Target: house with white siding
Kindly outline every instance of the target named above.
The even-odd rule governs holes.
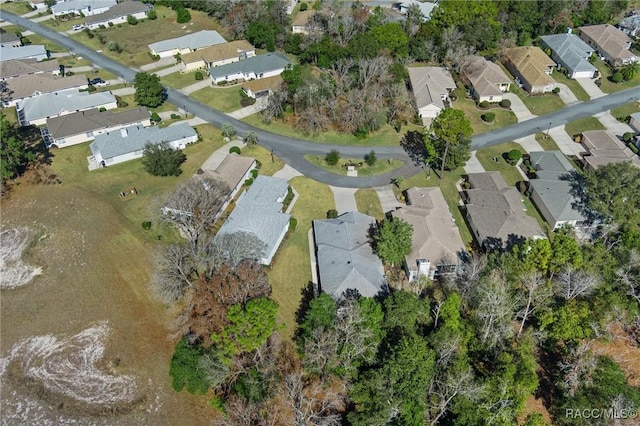
[[[180,72],[191,72],[200,69],[208,70],[208,68],[229,64],[255,56],[255,49],[247,40],[238,40],[230,42],[218,44],[189,53],[180,56],[185,69]]]
[[[429,125],[432,119],[436,117],[446,106],[449,101],[449,95],[456,87],[455,82],[447,69],[440,67],[408,67],[409,78],[412,89],[414,95],[419,116],[423,119],[423,125]]]
[[[74,15],[91,16],[91,15],[104,13],[117,4],[117,0],[68,0],[63,2],[59,2],[49,8],[55,17],[73,14]]]
[[[117,4],[106,11],[102,13],[90,15],[85,18],[85,26],[92,30],[100,28],[101,25],[106,27],[110,24],[114,25],[126,23],[129,15],[139,20],[147,19],[147,13],[154,8],[152,5],[133,0],[129,0]]]
[[[117,102],[116,97],[109,92],[100,92],[96,93],[67,91],[65,92],[56,92],[42,95],[30,98],[17,102],[16,109],[18,120],[21,126],[33,125],[40,126],[46,124],[47,119],[95,108],[103,108],[108,110],[117,108]]]
[[[161,58],[174,56],[178,54],[183,55],[211,46],[227,42],[217,31],[211,30],[204,30],[195,33],[187,34],[183,36],[171,39],[165,40],[150,44],[148,46],[152,54]]]
[[[17,47],[9,46],[0,46],[0,61],[3,62],[11,60],[24,59],[34,59],[38,61],[42,61],[48,59],[49,55],[44,45],[28,45],[26,46],[21,46]]]
[[[276,76],[281,74],[290,62],[285,56],[277,52],[271,52],[226,65],[210,68],[209,73],[211,78],[215,84],[225,81],[246,80],[244,81],[266,78]]]
[[[551,58],[558,64],[558,68],[562,68],[566,69],[569,77],[574,79],[577,78],[593,78],[598,70],[588,61],[595,50],[576,35],[569,32],[570,33],[541,36],[541,41],[544,46],[551,50]]]

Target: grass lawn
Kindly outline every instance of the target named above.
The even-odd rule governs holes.
[[[44,45],[46,50],[52,53],[59,53],[68,51],[68,49],[54,43],[38,34],[33,34],[25,37],[30,41],[32,45]]]
[[[32,10],[27,1],[18,2],[14,1],[9,1],[0,3],[0,10],[2,10],[19,15],[22,15],[31,12]]]
[[[516,166],[512,166],[505,161],[502,155],[514,149],[519,149],[524,155],[527,152],[518,144],[514,142],[509,142],[491,147],[478,150],[476,156],[486,171],[500,171],[509,186],[515,186],[516,182],[524,180],[522,176],[517,170]],[[498,162],[494,161],[493,158],[498,158]]]
[[[481,110],[477,108],[475,102],[470,99],[466,99],[464,96],[466,92],[464,89],[458,89],[458,98],[453,104],[453,108],[454,108],[464,111],[465,115],[470,122],[474,132],[474,134],[478,134],[497,129],[513,124],[517,123],[517,118],[512,111],[498,107],[486,110]],[[495,118],[492,124],[485,123],[480,116],[487,112],[491,112],[495,114]]]
[[[552,76],[556,82],[567,85],[579,101],[586,101],[591,100],[589,96],[579,83],[574,79],[570,79],[561,72],[556,69],[554,69]]]
[[[545,151],[557,150],[561,150],[560,149],[553,139],[549,136],[543,133],[538,132],[535,136],[536,141],[538,142]]]
[[[326,212],[331,209],[335,209],[335,203],[332,192],[328,186],[306,177],[296,177],[289,182],[298,193],[299,197],[290,215],[297,219],[297,227],[293,232],[289,233],[280,247],[273,261],[272,268],[268,273],[273,292],[271,297],[279,303],[278,320],[286,327],[279,333],[286,339],[291,339],[296,327],[296,312],[299,308],[303,290],[311,279],[308,234],[313,219],[326,219]]]
[[[360,188],[355,193],[355,199],[358,211],[364,214],[374,217],[378,220],[384,220],[384,213],[378,196],[375,190],[370,188]]]
[[[273,162],[270,151],[259,145],[255,145],[249,146],[242,147],[241,152],[242,156],[252,157],[258,160],[262,165],[259,174],[269,176],[271,176],[285,166],[284,162],[275,155],[273,157]],[[218,129],[218,135],[220,135],[220,131]]]
[[[177,111],[177,107],[170,103],[166,101],[156,108],[148,108],[152,113],[155,112],[159,113],[162,112]],[[130,109],[135,108],[138,106],[134,99],[134,94],[125,95],[119,96],[122,100],[129,105],[123,109]]]
[[[572,137],[585,131],[594,130],[606,130],[606,127],[598,120],[594,117],[589,116],[570,122],[565,125],[565,131]]]
[[[84,17],[75,17],[71,19],[63,20],[54,18],[47,20],[41,22],[40,24],[55,30],[59,32],[65,32],[71,30],[74,25],[84,25]]]
[[[632,114],[640,111],[640,103],[636,102],[632,102],[634,103],[629,103],[613,109],[610,111],[612,116],[616,118],[625,118]]]
[[[195,72],[189,73],[184,73],[176,72],[160,78],[162,84],[176,89],[180,89],[199,82],[195,78]],[[207,76],[203,73],[203,77],[208,78]]]
[[[511,85],[510,91],[516,94],[523,102],[532,114],[539,115],[544,115],[564,108],[565,106],[563,102],[558,95],[552,94],[547,94],[530,96],[523,90],[515,85]]]
[[[4,107],[0,110],[10,123],[18,124],[18,121],[16,111],[16,107],[14,106],[12,107]]]
[[[601,76],[601,84],[600,88],[603,92],[608,93],[612,93],[631,88],[640,86],[640,74],[637,75],[632,79],[628,81],[624,81],[619,83],[615,83],[609,80],[609,78],[613,73],[610,67],[603,61],[598,59],[593,63],[599,71]]]
[[[241,86],[237,86],[224,88],[207,88],[196,91],[190,94],[189,96],[217,110],[224,112],[231,112],[242,108],[240,102],[241,98],[240,94]],[[196,82],[192,74],[193,83],[192,84]]]
[[[322,157],[307,155],[305,157],[308,161],[317,166],[336,174],[347,175],[347,169],[342,165],[348,163],[358,163],[363,162],[362,166],[357,168],[358,176],[370,176],[385,173],[400,167],[404,164],[402,161],[393,159],[380,159],[372,166],[368,166],[363,159],[357,159],[341,158],[336,166],[329,166]]]

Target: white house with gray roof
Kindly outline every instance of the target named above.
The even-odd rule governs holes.
[[[117,107],[117,101],[114,95],[109,92],[102,92],[94,93],[65,91],[67,92],[57,92],[42,95],[20,101],[16,105],[16,112],[21,126],[32,125],[40,126],[45,124],[47,119],[54,117],[70,114],[74,112],[97,108],[113,109]]]
[[[116,6],[117,2],[116,0],[69,0],[57,3],[49,8],[54,16],[61,16],[71,14],[78,15],[89,16],[106,12],[112,7]]]
[[[28,45],[26,46],[15,47],[9,46],[0,46],[0,61],[4,62],[6,61],[20,59],[35,59],[38,61],[42,61],[49,58],[46,48],[42,45]]]
[[[102,13],[85,17],[85,25],[91,29],[98,29],[100,25],[104,26],[120,24],[127,22],[127,17],[132,16],[139,20],[147,19],[147,13],[151,10],[153,10],[153,6],[147,3],[143,3],[139,1],[129,0],[117,4],[106,11]]]
[[[382,263],[378,256],[374,253],[370,243],[369,234],[370,227],[375,226],[375,218],[358,212],[347,212],[333,219],[313,220],[313,231],[320,289],[338,300],[347,291],[354,290],[364,297],[373,297],[388,290]]]
[[[446,106],[446,102],[448,102],[450,93],[457,87],[450,73],[447,69],[440,67],[408,67],[409,78],[414,95],[419,116],[422,118],[425,125],[429,125],[432,119],[436,117]]]
[[[171,39],[165,40],[150,44],[148,46],[152,54],[162,58],[174,56],[180,53],[180,55],[196,51],[196,50],[222,43],[226,43],[226,41],[217,31],[211,30],[204,30],[195,33],[187,34],[183,36]]]
[[[149,144],[154,145],[166,143],[173,149],[184,149],[188,144],[196,142],[198,138],[196,131],[185,122],[177,125],[164,128],[154,127],[146,128],[140,125],[125,127],[115,131],[98,135],[90,145],[92,155],[89,159],[90,170],[96,165],[108,166],[142,157],[145,146]]]
[[[261,79],[276,76],[281,74],[290,62],[285,56],[277,52],[273,52],[256,56],[242,60],[233,63],[210,68],[209,72],[212,80],[216,84],[224,81],[245,80]]]
[[[595,66],[590,63],[589,59],[595,50],[585,42],[578,36],[569,32],[570,33],[540,36],[543,46],[551,50],[551,58],[556,62],[559,69],[562,68],[566,69],[570,78],[593,78],[597,70]]]
[[[253,234],[266,245],[259,262],[266,265],[271,264],[272,259],[284,238],[289,227],[290,215],[282,212],[283,208],[283,202],[287,195],[289,186],[288,180],[265,176],[258,176],[247,191],[241,194],[237,201],[234,209],[218,232],[216,238],[221,235],[242,232]]]
[[[63,77],[59,75],[55,75],[46,73],[39,73],[20,76],[7,80],[5,90],[5,95],[2,101],[2,106],[15,106],[19,101],[49,93],[58,92],[64,92],[72,90],[77,92],[88,87],[88,79],[83,75],[75,75]]]

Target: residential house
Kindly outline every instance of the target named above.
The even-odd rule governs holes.
[[[487,250],[493,250],[507,248],[528,238],[544,238],[544,233],[537,221],[526,213],[523,197],[515,187],[509,187],[504,180],[500,172],[469,173],[467,180],[470,188],[463,191],[462,196],[465,205],[466,217],[472,232],[479,246]]]
[[[384,269],[381,261],[372,249],[369,236],[370,228],[375,226],[376,222],[373,217],[356,212],[347,212],[333,219],[316,220],[312,222],[320,290],[338,299],[346,292],[355,290],[363,297],[372,297],[388,291]]]
[[[555,88],[555,81],[550,76],[556,63],[550,58],[538,47],[530,46],[525,47],[516,47],[503,50],[503,63],[509,72],[516,78],[516,82],[531,94],[540,94],[550,92]]]
[[[600,25],[584,26],[579,28],[580,32],[580,37],[591,46],[595,48],[600,56],[612,66],[617,67],[638,61],[638,57],[629,50],[632,42],[631,38],[614,26],[607,24]]]
[[[290,215],[282,212],[283,208],[283,203],[288,193],[289,185],[287,180],[283,179],[265,176],[258,176],[246,192],[238,198],[234,209],[218,232],[217,237],[221,235],[243,232],[255,235],[258,239],[264,243],[265,248],[259,260],[261,264],[267,265],[271,264],[272,259],[283,240],[289,227]]]
[[[244,60],[221,66],[210,68],[209,73],[214,83],[217,84],[224,81],[245,80],[260,79],[280,75],[290,62],[283,54],[276,52],[272,52],[252,57]]]
[[[484,57],[476,56],[464,70],[464,77],[467,81],[471,89],[471,93],[478,102],[500,102],[503,98],[503,93],[508,92],[511,84],[511,80],[502,69],[499,65],[485,59]]]
[[[143,3],[139,1],[129,0],[117,4],[106,11],[101,13],[88,16],[85,19],[85,26],[92,30],[100,28],[101,25],[106,27],[110,24],[114,25],[119,24],[126,23],[129,15],[139,20],[147,19],[147,13],[151,10],[153,10],[153,6],[147,3]]]
[[[259,98],[271,95],[272,93],[280,88],[283,81],[280,75],[269,77],[256,80],[245,81],[242,85],[242,89],[247,96],[254,98]]]
[[[181,123],[176,125],[162,128],[156,126],[146,127],[139,125],[124,127],[118,130],[97,135],[89,147],[93,156],[88,157],[90,171],[99,166],[109,166],[142,157],[145,146],[166,143],[173,149],[184,149],[188,144],[196,142],[198,138],[196,131],[186,123]]]
[[[554,230],[566,225],[570,225],[575,228],[581,228],[590,226],[592,222],[587,216],[581,202],[576,195],[576,171],[561,151],[540,151],[530,153],[531,165],[536,169],[536,178],[529,181],[531,198],[547,223]]]
[[[251,173],[256,167],[257,163],[254,158],[241,156],[230,152],[215,170],[205,170],[201,176],[210,178],[224,182],[229,187],[230,191],[228,197],[220,208],[216,217],[220,214],[225,211],[231,201],[243,186],[246,180],[252,177]]]
[[[569,78],[594,78],[597,68],[588,61],[595,50],[591,47],[575,34],[570,33],[541,36],[542,45],[552,51],[551,57],[557,64],[558,68],[564,68],[567,72]]]
[[[411,252],[405,258],[404,267],[410,282],[422,275],[432,280],[435,276],[455,272],[461,261],[461,255],[466,251],[457,227],[441,191],[439,187],[425,188],[414,187],[406,191],[407,205],[391,212],[392,217],[404,220],[413,227],[412,243]]]
[[[640,37],[640,11],[636,11],[636,13],[621,20],[617,25],[620,30],[627,35],[633,37]]]
[[[423,119],[423,124],[428,125],[432,119],[436,117],[446,106],[445,102],[448,102],[450,93],[457,87],[450,73],[447,69],[440,67],[408,67],[410,82],[414,95],[419,116]]]
[[[406,0],[402,0],[397,2],[393,3],[393,7],[395,7],[401,14],[406,14],[408,9],[412,5],[416,5],[419,7],[423,17],[423,21],[429,20],[434,8],[437,6],[437,1],[432,2],[430,1]]]
[[[630,162],[635,166],[640,167],[640,158],[629,148],[615,136],[611,132],[604,130],[584,131],[581,136],[581,142],[587,151],[581,154],[581,158],[585,169],[596,169],[606,164],[624,162]]]
[[[0,47],[18,47],[22,46],[21,38],[15,33],[11,33],[0,31]]]
[[[72,14],[75,15],[91,16],[91,15],[104,13],[117,4],[117,0],[65,0],[67,1],[57,3],[49,8],[55,17]]]
[[[48,7],[46,3],[46,0],[29,0],[29,6],[33,9],[43,11],[45,11]]]
[[[54,60],[38,62],[37,59],[31,58],[29,59],[19,59],[4,61],[0,62],[0,80],[6,80],[26,75],[42,74],[59,75],[60,73],[60,66],[57,60]]]
[[[204,30],[198,32],[171,39],[165,40],[150,44],[148,46],[152,54],[162,58],[174,56],[178,54],[183,55],[211,46],[227,42],[217,31],[211,30]]]
[[[238,41],[227,42],[218,44],[195,51],[181,56],[181,59],[184,66],[183,72],[191,72],[200,69],[208,70],[208,68],[229,64],[255,56],[255,49],[250,43],[245,40],[236,40]]]
[[[41,130],[47,147],[52,147],[62,148],[93,140],[98,135],[110,132],[114,132],[124,127],[136,125],[147,127],[151,125],[149,111],[144,107],[139,107],[123,111],[101,111],[97,108],[77,112],[57,117],[46,119],[46,127]]]
[[[640,112],[637,112],[630,115],[630,119],[629,124],[633,129],[636,133],[640,133]]]
[[[14,47],[10,47],[0,46],[0,62],[3,62],[11,60],[24,59],[28,59],[32,58],[41,61],[48,59],[49,56],[47,51],[43,45],[26,45],[28,46]]]
[[[109,92],[100,92],[96,93],[67,91],[50,93],[30,98],[20,101],[16,105],[16,110],[19,122],[21,126],[32,125],[40,126],[46,124],[46,120],[50,118],[70,114],[74,112],[98,108],[113,109],[117,107],[117,99]]]
[[[77,91],[88,87],[88,79],[83,75],[75,75],[67,77],[63,77],[45,73],[39,73],[20,76],[7,80],[2,102],[2,106],[15,106],[17,102],[33,97],[55,92],[63,92],[71,90]]]
[[[308,25],[313,16],[317,13],[314,9],[310,9],[298,12],[292,22],[292,34],[308,34]]]

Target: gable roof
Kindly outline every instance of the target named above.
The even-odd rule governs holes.
[[[252,91],[254,93],[258,93],[262,91],[270,89],[275,90],[279,89],[283,81],[282,77],[279,75],[274,76],[261,79],[246,81],[242,84],[243,89],[247,89]]]
[[[133,0],[128,0],[123,2],[119,3],[103,13],[88,16],[84,19],[86,24],[94,24],[107,21],[121,17],[126,17],[126,16],[148,11],[153,9],[152,5]]]
[[[193,50],[227,42],[217,31],[211,30],[203,30],[198,32],[171,39],[165,40],[150,44],[147,46],[152,50],[156,52],[161,52],[176,49],[184,49],[188,48]]]
[[[9,46],[0,46],[0,61],[7,61],[15,59],[19,59],[36,58],[42,56],[47,56],[47,51],[43,45],[28,45],[26,46],[15,47]]]
[[[309,9],[305,11],[299,11],[296,15],[292,22],[292,26],[297,27],[303,27],[307,25],[312,16],[316,15],[316,10],[312,9]]]
[[[222,43],[211,46],[192,52],[182,55],[181,59],[183,63],[187,64],[204,60],[207,63],[215,62],[227,59],[238,58],[241,54],[246,52],[255,51],[255,49],[247,40],[238,40],[234,41]]]
[[[136,123],[150,118],[149,111],[144,107],[138,107],[133,109],[122,111],[106,111],[100,112],[98,108],[83,111],[79,111],[74,113],[47,119],[47,126],[52,137],[56,139],[102,129]]]
[[[181,123],[176,125],[163,128],[155,126],[146,128],[141,125],[136,125],[106,133],[101,134],[96,136],[94,141],[90,145],[90,149],[93,155],[100,154],[104,160],[130,153],[143,150],[146,144],[156,145],[166,142],[171,142],[186,138],[192,137],[197,135],[194,129],[186,123]]]
[[[455,83],[450,73],[447,69],[440,67],[408,67],[409,76],[418,108],[430,105],[435,105],[441,108],[445,107],[442,96],[448,95],[449,91],[456,88]]]
[[[14,100],[20,99],[31,96],[77,88],[87,87],[88,83],[86,76],[82,75],[74,75],[65,77],[52,75],[47,73],[41,73],[37,74],[30,74],[20,76],[7,80],[6,85],[8,90],[7,94],[9,99]]]
[[[4,43],[11,44],[20,41],[20,37],[15,33],[11,32],[0,31],[0,44],[6,44]]]
[[[4,61],[0,62],[0,76],[3,78],[11,78],[23,75],[59,71],[60,66],[57,60],[42,61],[38,61],[34,58],[29,58],[25,59],[17,59]]]
[[[588,153],[582,157],[589,165],[595,169],[603,165],[611,163],[630,162],[640,168],[640,158],[612,134],[608,131],[604,130],[583,131],[581,143],[587,149]]]
[[[594,71],[598,70],[587,60],[593,52],[593,48],[591,47],[579,37],[575,34],[557,34],[541,36],[541,41],[555,53],[567,70],[574,72],[589,71]]]
[[[116,102],[116,98],[109,92],[100,92],[91,94],[87,92],[68,92],[56,92],[42,95],[26,99],[17,103],[17,110],[24,110],[24,120],[29,121],[54,116],[59,114],[64,111],[72,112],[89,109]]]
[[[256,160],[253,158],[240,156],[234,153],[229,153],[215,170],[212,171],[208,171],[213,178],[225,182],[230,189],[236,188],[247,173],[253,166]]]
[[[368,235],[370,226],[375,223],[375,218],[356,212],[347,212],[334,219],[314,220],[313,227],[316,249],[321,290],[337,298],[341,297],[346,290],[353,289],[358,291],[362,296],[369,297],[375,296],[386,288],[383,265],[379,258],[374,253],[370,245]]]
[[[75,12],[90,7],[94,10],[104,8],[113,7],[117,4],[117,0],[65,0],[67,1],[57,3],[50,7],[52,13],[57,14],[61,14]]]
[[[533,46],[522,46],[505,49],[503,52],[506,59],[511,62],[526,81],[532,86],[548,85],[555,82],[545,71],[550,67],[555,66],[555,62],[544,53],[539,47]]]
[[[485,59],[484,57],[476,56],[471,63],[465,70],[465,74],[479,96],[501,95],[502,93],[499,87],[500,84],[510,84],[511,80],[498,65]]]
[[[594,41],[600,50],[615,59],[623,59],[635,57],[633,53],[628,50],[628,46],[631,41],[631,39],[619,29],[609,24],[604,24],[600,25],[595,25],[579,27],[580,32]]]
[[[261,55],[259,55],[233,63],[210,68],[210,74],[212,78],[216,78],[239,73],[245,74],[253,72],[253,73],[258,74],[283,69],[291,62],[285,56],[278,52],[271,52]]]

